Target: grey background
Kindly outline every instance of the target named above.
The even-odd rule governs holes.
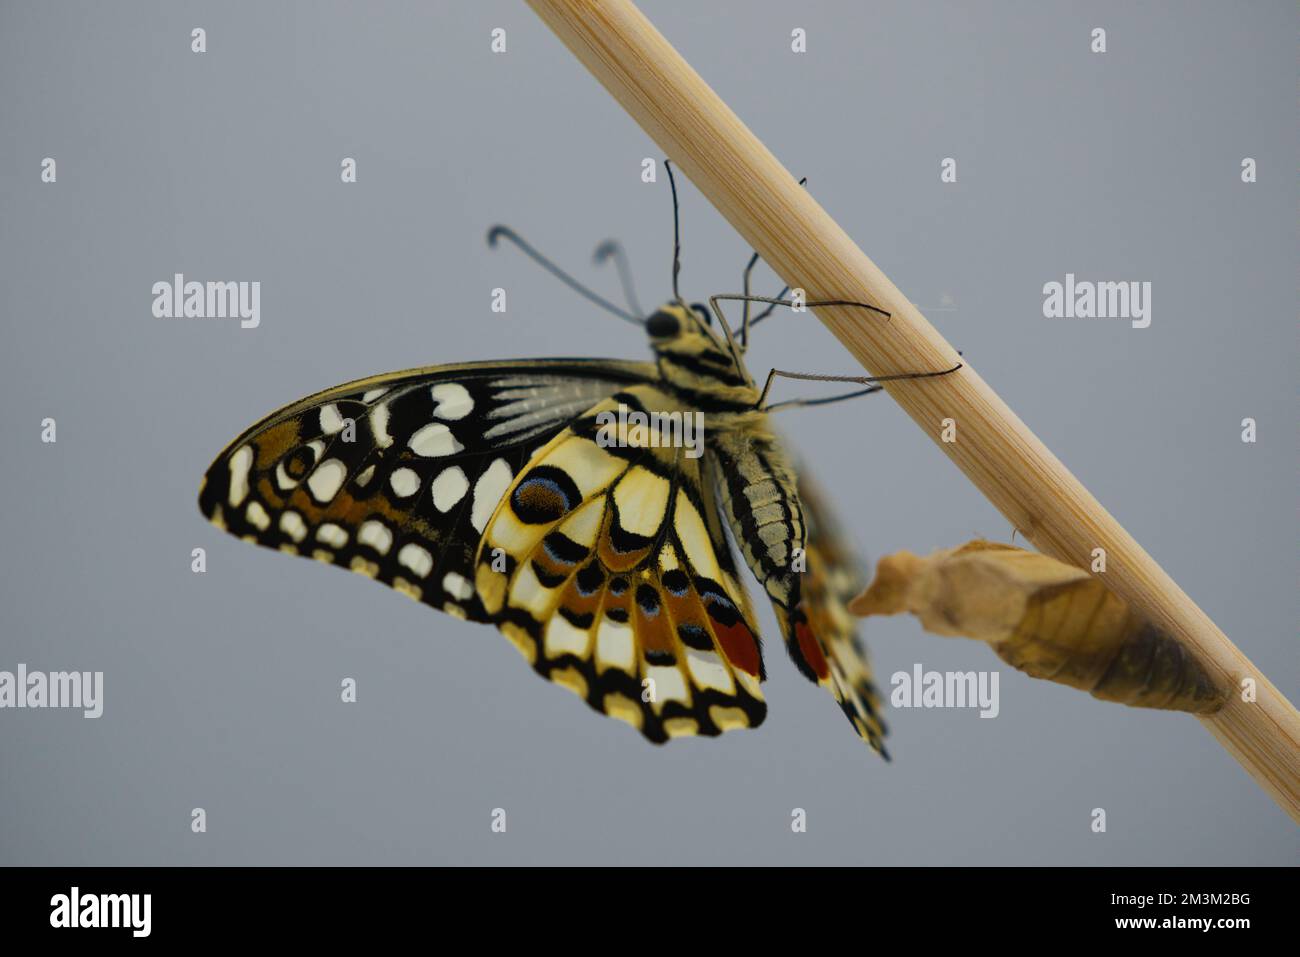
[[[640,160],[658,150],[522,4],[5,4],[0,9],[0,245],[2,316],[0,668],[104,670],[106,713],[0,711],[0,863],[859,863],[1282,864],[1296,861],[1300,832],[1192,718],[1114,707],[1003,668],[999,718],[958,711],[891,711],[892,766],[865,750],[830,700],[788,664],[766,605],[769,720],[758,730],[655,747],[535,677],[495,629],[457,622],[355,576],[250,547],[207,526],[194,504],[200,475],[229,438],[278,405],[349,378],[421,364],[518,355],[646,355],[639,332],[596,311],[512,251],[487,251],[485,228],[506,220],[572,270],[613,293],[616,277],[588,265],[594,244],[612,234],[626,241],[644,301],[667,298],[671,228],[666,183],[640,183]],[[646,14],[1075,473],[1292,700],[1297,700],[1295,445],[1295,4],[645,3]],[[977,534],[1006,540],[1009,526],[887,398],[786,413],[784,421],[866,555],[951,546]],[[736,289],[748,249],[691,185],[684,187],[684,290],[693,298]],[[180,271],[197,280],[261,280],[262,325],[153,319],[150,286]],[[1153,325],[1042,319],[1042,285],[1065,276],[1153,282]],[[924,634],[912,620],[887,619],[867,629],[877,670],[998,668],[987,648]],[[812,317],[784,315],[760,328],[751,367],[853,373],[853,361]],[[341,157],[358,158],[359,184],[339,183]],[[509,289],[508,315],[488,311],[491,287]],[[939,184],[942,157],[958,158],[959,184]],[[1109,53],[1089,53],[1091,27],[1108,29]],[[508,54],[488,53],[493,26],[508,29]],[[58,418],[58,444],[40,444],[42,417]],[[1240,183],[1241,157],[1258,159],[1259,183]],[[358,680],[359,703],[338,702],[342,677]],[[1243,416],[1259,420],[1258,444],[1238,440]],[[208,29],[208,53],[190,53],[191,27]],[[808,30],[808,54],[788,51],[793,26]],[[489,832],[491,808],[508,810],[508,834]],[[1089,832],[1091,808],[1108,810],[1108,834]],[[40,183],[42,157],[57,158],[58,184]],[[207,809],[209,833],[191,834],[189,811]],[[193,547],[208,549],[208,573],[190,573]],[[794,806],[808,810],[808,834],[789,830]]]

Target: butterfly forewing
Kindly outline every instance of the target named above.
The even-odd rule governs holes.
[[[205,475],[199,507],[218,526],[258,544],[336,564],[377,579],[436,608],[476,621],[490,621],[473,587],[473,558],[482,532],[499,501],[530,455],[575,417],[610,393],[654,374],[650,364],[554,359],[527,363],[474,363],[417,370],[357,381],[314,395],[268,416],[229,445]]]

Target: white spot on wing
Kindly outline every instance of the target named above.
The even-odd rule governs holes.
[[[253,449],[249,445],[244,445],[229,458],[230,477],[228,497],[230,506],[235,507],[241,504],[249,492],[248,476],[254,457]]]
[[[368,520],[361,525],[358,531],[357,539],[360,544],[369,546],[382,555],[386,555],[391,547],[393,538],[392,533],[384,524],[375,520]]]
[[[332,404],[327,404],[320,409],[320,428],[324,434],[331,435],[340,431],[343,427],[344,421],[336,405]]]
[[[386,448],[393,444],[393,440],[387,430],[389,415],[389,410],[387,404],[381,404],[375,406],[371,411],[370,416],[371,430],[378,446]]]
[[[419,477],[416,472],[411,469],[403,467],[395,470],[390,477],[390,484],[396,496],[404,498],[413,495],[419,488]]]
[[[337,524],[331,523],[324,523],[317,529],[316,539],[337,549],[341,549],[346,545],[348,538],[347,532]]]
[[[435,404],[434,415],[439,418],[452,421],[462,419],[471,412],[474,406],[473,400],[468,391],[462,385],[455,383],[441,383],[431,387],[431,394]]]
[[[411,543],[403,546],[398,552],[398,562],[405,566],[421,578],[427,577],[432,570],[433,562],[431,554],[421,546]]]
[[[439,457],[453,454],[462,450],[463,446],[457,440],[448,427],[441,423],[432,423],[421,428],[410,437],[409,445],[416,454],[425,457]]]
[[[247,521],[261,531],[265,531],[270,526],[270,518],[260,503],[256,501],[251,501],[248,506],[245,513]]]
[[[454,572],[449,572],[443,577],[442,587],[449,595],[463,601],[471,598],[474,594],[474,587],[469,581],[459,574]]]
[[[474,489],[471,522],[476,531],[482,532],[488,520],[508,488],[512,478],[511,468],[503,459],[496,459],[476,482]]]
[[[308,530],[301,516],[296,511],[288,510],[281,515],[279,525],[281,531],[288,535],[296,542],[301,543],[306,536]]]
[[[287,491],[295,487],[297,483],[287,472],[283,461],[276,465],[276,479],[278,487],[283,491]]]
[[[346,467],[340,459],[329,459],[319,465],[308,478],[307,483],[312,495],[318,502],[325,503],[333,499],[341,487],[346,475]]]
[[[441,512],[445,513],[461,500],[470,485],[461,467],[454,466],[440,472],[431,484],[430,489],[435,507]]]

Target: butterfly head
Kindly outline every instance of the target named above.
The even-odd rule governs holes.
[[[684,302],[670,301],[651,314],[646,320],[645,325],[653,345],[670,342],[693,333],[702,334],[710,338],[700,327],[707,329],[712,322],[706,307],[698,303],[688,306]]]
[[[707,306],[676,300],[665,304],[650,315],[644,323],[663,375],[676,385],[689,389],[743,388],[751,384],[738,356],[730,349],[727,341],[714,330]]]
[[[726,354],[726,345],[713,331],[711,317],[707,307],[701,304],[688,304],[683,301],[670,301],[651,314],[644,323],[652,348],[659,354],[681,355],[720,352]]]

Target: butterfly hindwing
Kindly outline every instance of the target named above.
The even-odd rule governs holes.
[[[473,587],[473,558],[488,518],[531,454],[588,407],[621,388],[654,375],[653,365],[599,360],[542,360],[523,363],[473,363],[427,368],[361,380],[313,395],[270,415],[235,440],[209,468],[200,491],[200,509],[213,523],[248,541],[341,566],[379,580],[438,609],[476,621],[491,621]]]
[[[688,734],[715,735],[732,728],[758,726],[767,711],[758,685],[763,676],[761,653],[748,599],[738,577],[713,496],[708,457],[691,458],[682,447],[648,441],[648,433],[602,432],[602,414],[614,415],[620,405],[645,413],[688,412],[660,388],[637,384],[602,402],[557,435],[527,463],[511,485],[485,529],[476,566],[476,584],[487,611],[538,673],[574,691],[596,710],[627,721],[653,742]]]
[[[829,691],[861,737],[883,754],[884,729],[866,655],[857,635],[846,604],[859,591],[857,561],[836,534],[837,523],[802,469],[795,468],[785,444],[764,419],[741,413],[729,418],[713,416],[712,445],[717,494],[723,513],[749,567],[770,599],[788,654],[802,675]]]
[[[799,581],[799,598],[786,631],[787,649],[803,674],[828,691],[835,699],[855,730],[872,748],[889,758],[883,742],[887,729],[881,715],[881,703],[865,648],[857,633],[854,617],[848,612],[847,602],[861,591],[862,581],[859,561],[836,532],[836,520],[816,486],[802,473],[797,488],[808,529],[805,556],[806,568]]]

